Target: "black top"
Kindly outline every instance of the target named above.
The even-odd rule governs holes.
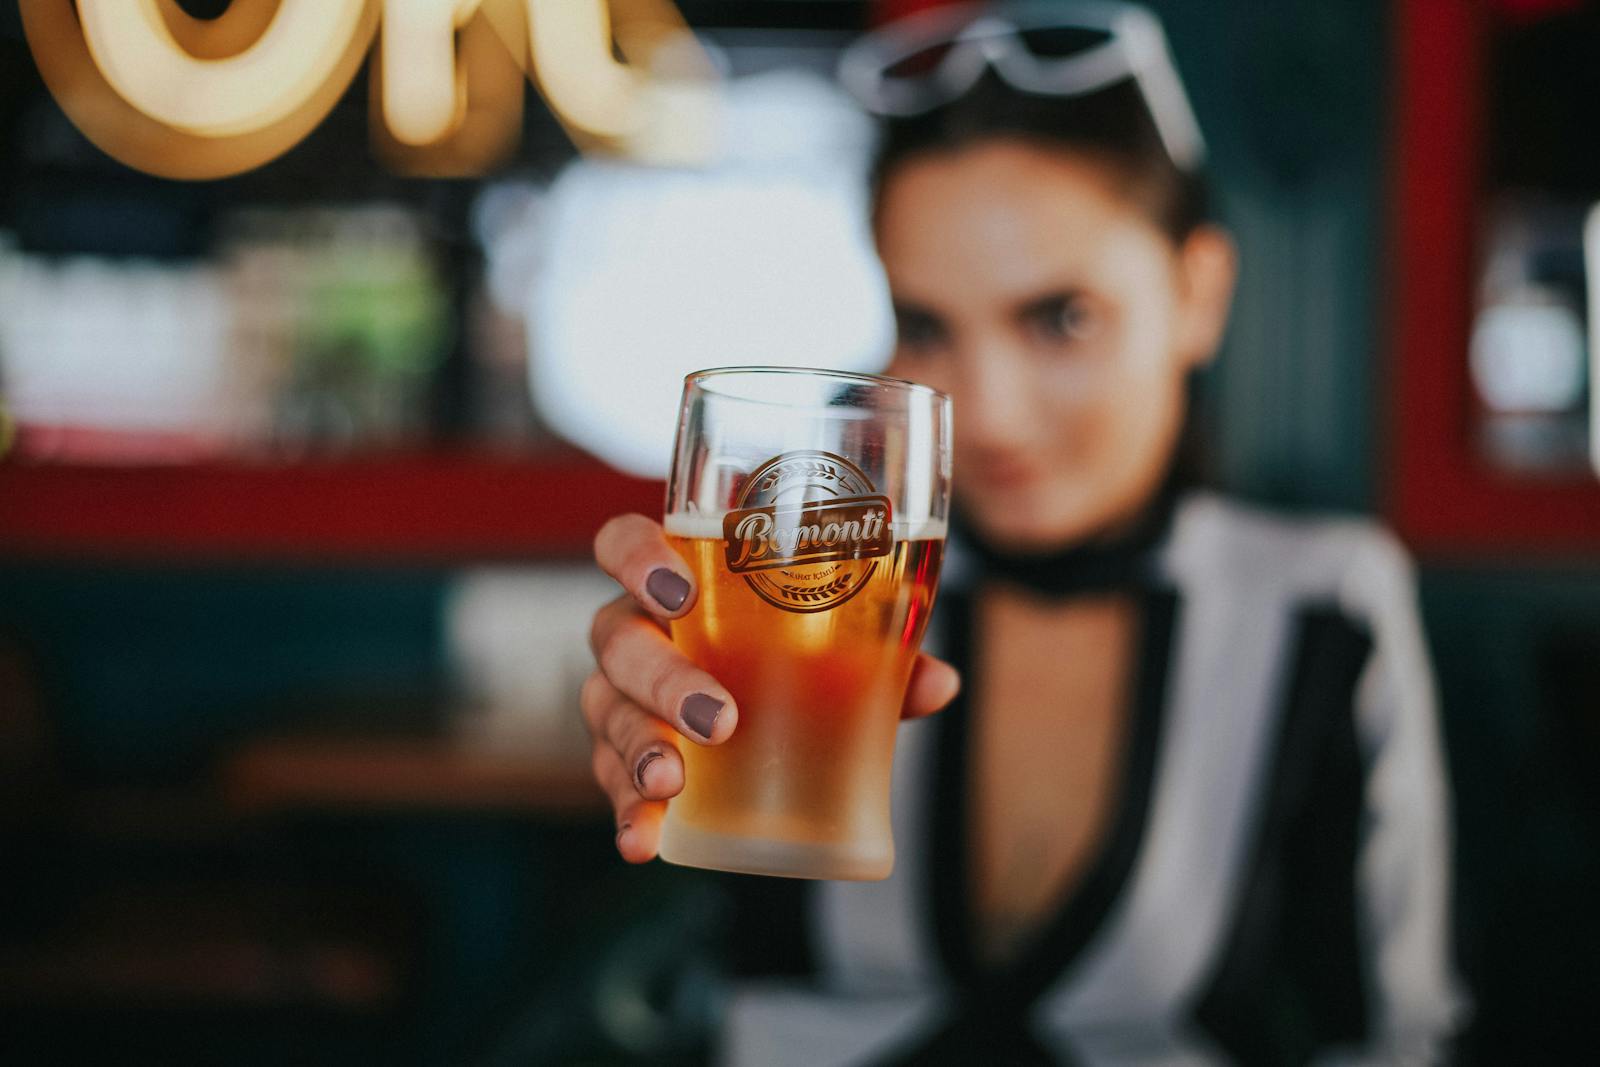
[[[963,697],[939,714],[935,761],[933,809],[925,851],[930,870],[932,937],[960,1007],[940,1032],[890,1061],[898,1063],[976,1063],[985,1053],[1004,1063],[1054,1062],[1029,1036],[1023,1019],[1035,1001],[1069,969],[1117,901],[1133,867],[1146,826],[1164,717],[1167,668],[1177,598],[1168,590],[1145,589],[1139,592],[1140,626],[1131,697],[1129,743],[1125,746],[1112,821],[1083,875],[1028,945],[1003,967],[984,967],[976,954],[969,864],[968,767],[972,709]],[[952,661],[968,680],[962,693],[974,690],[972,599],[964,593],[951,597],[948,632]]]

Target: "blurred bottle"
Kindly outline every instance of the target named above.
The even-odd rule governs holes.
[[[219,273],[205,264],[78,255],[51,257],[24,254],[8,242],[0,243],[0,369],[8,424],[14,426],[14,453],[27,458],[106,462],[145,462],[197,458],[224,450],[230,433],[229,341],[233,312]]]
[[[1584,202],[1525,193],[1501,196],[1489,213],[1485,256],[1469,353],[1471,376],[1477,397],[1476,434],[1480,454],[1495,468],[1524,477],[1557,478],[1587,477],[1588,464],[1589,359],[1586,316],[1597,312],[1587,307],[1583,241]]]
[[[227,225],[223,251],[239,316],[239,358],[264,405],[247,420],[278,454],[322,453],[423,444],[427,440],[428,381],[450,346],[451,316],[448,294],[435,269],[420,221],[403,209],[386,205],[239,212]]]

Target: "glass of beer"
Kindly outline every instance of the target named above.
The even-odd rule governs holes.
[[[895,857],[890,824],[890,773],[901,707],[935,595],[945,536],[951,464],[951,401],[942,392],[898,379],[820,370],[751,367],[703,370],[686,378],[666,502],[665,532],[694,573],[700,592],[693,610],[670,624],[675,646],[729,689],[740,713],[731,739],[718,746],[681,745],[686,786],[668,805],[659,849],[662,859],[687,866],[790,877],[871,880],[888,877]]]

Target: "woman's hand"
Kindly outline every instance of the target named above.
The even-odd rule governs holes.
[[[641,864],[657,855],[660,825],[668,799],[683,790],[684,774],[679,737],[697,745],[724,743],[737,727],[739,710],[733,696],[713,678],[681,655],[671,643],[665,623],[692,610],[698,592],[685,561],[667,544],[660,524],[636,513],[610,519],[595,537],[594,552],[598,565],[627,591],[595,613],[589,640],[599,668],[585,681],[581,696],[582,713],[592,739],[592,772],[611,800],[616,820],[618,850],[627,861]],[[959,676],[951,666],[930,656],[918,655],[901,715],[908,719],[932,713],[947,704],[959,690]]]

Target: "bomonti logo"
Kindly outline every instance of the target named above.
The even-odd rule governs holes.
[[[749,476],[741,493],[738,507],[723,516],[723,532],[728,570],[743,575],[748,586],[770,604],[788,611],[807,613],[825,611],[844,602],[864,588],[877,568],[879,559],[893,551],[892,510],[888,497],[876,493],[870,480],[855,464],[833,453],[803,449],[774,456]]]

